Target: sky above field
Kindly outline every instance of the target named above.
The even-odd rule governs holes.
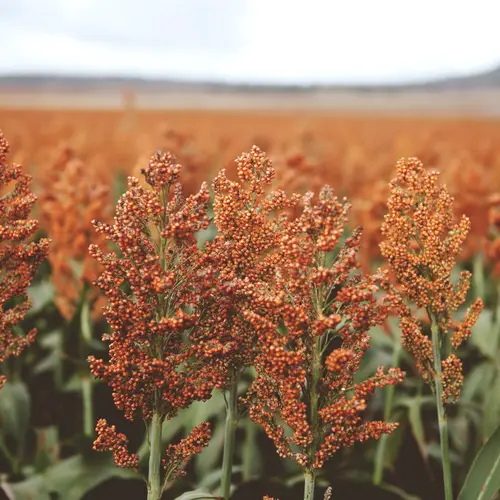
[[[0,73],[34,72],[87,75],[112,75],[212,80],[236,82],[305,83],[370,83],[410,81],[480,71],[500,64],[500,38],[498,34],[500,4],[498,0],[339,0],[0,0]]]

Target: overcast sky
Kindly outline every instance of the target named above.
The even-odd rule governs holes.
[[[390,82],[414,80],[485,70],[500,63],[500,38],[499,34],[500,0],[183,0],[0,0],[0,73],[35,72],[68,74],[119,75],[253,82],[325,83],[330,82]]]

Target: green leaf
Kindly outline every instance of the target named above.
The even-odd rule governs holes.
[[[206,489],[215,493],[218,493],[214,490],[220,485],[222,473],[222,468],[220,467],[201,477],[198,486],[203,489]],[[234,473],[234,467],[233,470]]]
[[[38,374],[49,371],[49,372],[53,372],[55,381],[57,388],[61,388],[63,381],[63,372],[64,360],[63,345],[64,333],[62,329],[57,329],[40,336],[38,341],[40,346],[49,351],[45,358],[44,358],[33,367],[34,374]]]
[[[83,274],[84,266],[84,265],[83,261],[79,260],[71,259],[72,258],[68,259],[68,263],[72,270],[74,277],[76,280],[80,280]]]
[[[488,439],[496,430],[500,422],[500,392],[495,384],[488,387],[489,390],[484,399],[484,408],[483,425],[481,431],[484,439]]]
[[[36,441],[36,446],[35,465],[37,472],[42,472],[50,466],[56,464],[59,459],[59,452],[60,452],[58,428],[55,426],[51,426],[46,428],[36,429],[37,440]]]
[[[221,457],[224,443],[224,435],[225,433],[224,418],[220,417],[218,420],[211,437],[209,445],[205,448],[196,456],[195,463],[196,474],[198,478],[203,478],[212,471],[220,462],[219,458]]]
[[[198,485],[199,490],[206,490],[210,491],[219,498],[220,492],[220,485],[222,470],[220,467],[215,469],[199,480]],[[233,474],[237,474],[242,472],[242,467],[238,465],[234,465],[232,469]]]
[[[408,397],[402,398],[398,400],[398,405],[405,406],[408,410],[408,418],[412,432],[423,458],[428,459],[428,450],[425,439],[424,427],[421,412],[422,406],[427,403],[432,404],[434,401],[432,397],[422,397],[418,396],[413,398]]]
[[[491,362],[483,362],[472,369],[465,379],[465,380],[460,400],[460,403],[467,402],[472,402],[477,396],[482,400],[486,392],[490,389],[490,385],[493,377],[495,368]]]
[[[54,289],[53,285],[51,281],[44,281],[31,285],[28,289],[28,296],[32,304],[28,315],[32,315],[38,313],[44,309],[49,304],[53,303],[55,295]]]
[[[45,482],[50,491],[58,494],[60,499],[69,500],[80,500],[86,493],[105,481],[114,477],[127,478],[138,478],[137,474],[130,470],[118,468],[113,462],[110,456],[93,454],[92,457],[87,459],[81,456],[75,456],[62,461],[47,470],[45,474]]]
[[[382,327],[377,326],[372,328],[369,333],[371,340],[371,346],[385,349],[390,352],[394,349],[395,344],[394,339],[381,328]]]
[[[170,420],[164,420],[162,428],[162,445],[169,444],[176,435],[183,430],[185,424],[184,423],[183,414],[181,411],[177,416]]]
[[[18,443],[23,442],[29,426],[29,422],[31,406],[30,396],[26,385],[20,381],[6,382],[0,393],[0,431],[3,435],[14,437]]]
[[[450,440],[453,446],[456,450],[461,456],[465,456],[469,443],[469,430],[470,422],[466,413],[465,412],[461,412],[453,418],[448,420]]]
[[[38,363],[33,366],[33,374],[40,374],[45,372],[56,371],[61,362],[61,352],[55,350],[51,352]]]
[[[255,423],[248,417],[246,417],[243,423],[245,431],[245,439],[242,448],[242,457],[243,481],[248,481],[252,479],[260,477],[262,470],[262,459],[260,450],[257,441],[259,429]]]
[[[36,338],[38,342],[44,349],[48,349],[52,350],[56,349],[60,349],[62,345],[62,338],[64,334],[63,329],[57,329],[50,332],[44,334],[44,335]]]
[[[45,473],[36,475],[24,482],[3,485],[4,490],[14,500],[52,500],[51,494],[56,494],[60,500],[80,500],[86,493],[105,481],[114,477],[127,478],[137,478],[137,474],[130,470],[117,468],[109,455],[94,455],[87,459],[81,456],[75,456],[61,461],[47,469]]]
[[[89,345],[93,338],[92,329],[92,323],[90,315],[90,306],[88,300],[83,300],[82,306],[81,308],[80,325],[82,336],[85,342]]]
[[[225,414],[225,402],[224,397],[221,391],[215,391],[207,402],[196,402],[188,409],[192,410],[189,413],[192,419],[190,422],[184,419],[185,427],[188,432],[193,427],[218,415]]]
[[[490,500],[500,489],[500,426],[485,444],[478,453],[470,469],[463,486],[458,496],[458,500]]]
[[[408,493],[402,489],[396,486],[384,483],[379,486],[382,490],[384,490],[390,492],[396,495],[403,500],[421,500],[420,497],[413,495]]]
[[[212,241],[216,237],[217,233],[217,228],[215,224],[211,224],[205,229],[203,229],[197,232],[195,236],[197,241],[198,248],[203,249],[208,241]]]
[[[82,378],[77,374],[73,374],[67,381],[61,389],[63,392],[68,393],[80,393],[82,390]],[[92,377],[90,380],[92,381]]]
[[[434,441],[427,444],[427,450],[428,456],[437,462],[441,462],[441,458],[442,456],[440,444],[438,441]],[[450,449],[449,452],[450,460],[451,464],[457,467],[463,465],[463,456],[458,454],[454,449]]]
[[[26,480],[18,483],[3,484],[2,488],[10,500],[52,500],[42,475],[36,475]]]
[[[427,458],[427,455],[425,439],[424,428],[421,413],[421,406],[418,398],[411,403],[408,408],[409,409],[408,416],[412,432],[419,447],[421,453],[424,458]]]
[[[96,351],[106,351],[106,346],[102,341],[95,338],[93,338],[89,341],[88,345],[90,348]]]
[[[175,499],[176,500],[208,500],[215,499],[217,498],[209,493],[200,490],[196,490],[194,491],[186,492],[184,493],[180,496]]]
[[[304,481],[304,475],[303,471],[301,471],[287,478],[284,482],[284,483],[287,487],[291,488],[298,484],[302,484]],[[293,463],[292,461],[288,462],[288,460],[285,464],[289,463]]]
[[[399,452],[403,442],[404,433],[404,429],[401,425],[394,431],[390,435],[385,434],[381,437],[386,440],[385,446],[384,461],[384,467],[388,467],[391,470],[399,455]],[[392,417],[391,416],[391,421],[398,422],[403,418],[399,411],[396,411]]]
[[[480,314],[476,323],[472,328],[471,339],[471,343],[476,346],[481,353],[487,358],[495,361],[498,354],[498,350],[500,333],[500,323],[495,323],[493,320],[493,311],[486,309]]]

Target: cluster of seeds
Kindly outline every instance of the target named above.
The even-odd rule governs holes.
[[[33,279],[40,263],[44,261],[48,253],[49,239],[42,239],[38,242],[31,241],[38,228],[38,221],[29,218],[31,212],[36,199],[35,195],[31,192],[31,177],[23,173],[20,165],[10,165],[6,159],[9,148],[8,142],[0,131],[0,202],[0,263],[1,267],[0,282],[0,362],[4,362],[8,358],[12,356],[18,356],[24,348],[33,342],[36,334],[36,330],[31,330],[24,336],[19,335],[16,330],[16,326],[23,320],[31,305],[27,297],[27,290]],[[5,384],[6,378],[2,375],[0,379],[0,387]]]
[[[452,402],[458,399],[463,378],[461,363],[454,353],[443,361],[443,371],[434,367],[435,358],[434,349],[444,350],[444,342],[449,333],[455,331],[451,339],[451,346],[456,349],[466,340],[483,307],[482,299],[477,299],[470,308],[461,324],[457,326],[453,321],[452,314],[465,302],[471,279],[469,271],[463,271],[456,282],[452,282],[452,272],[470,228],[470,221],[464,214],[458,222],[454,222],[453,198],[446,187],[439,183],[439,173],[427,171],[417,158],[401,159],[397,164],[397,175],[390,185],[390,194],[387,206],[388,210],[382,229],[385,239],[381,245],[381,253],[387,260],[397,282],[400,292],[409,304],[427,312],[429,322],[437,327],[439,345],[435,345],[424,331],[425,326],[412,315],[409,308],[403,315],[401,323],[403,344],[415,357],[418,367],[425,381],[431,382],[440,377],[443,387],[443,401]]]

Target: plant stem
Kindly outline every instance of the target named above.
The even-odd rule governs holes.
[[[474,257],[472,262],[473,266],[473,277],[475,289],[475,295],[479,297],[485,297],[485,277],[483,257],[482,252],[478,252]]]
[[[304,473],[304,500],[314,500],[315,477],[314,473],[310,470],[305,470]]]
[[[93,438],[94,432],[92,382],[88,371],[81,373],[82,401],[82,409],[83,431],[85,437],[90,439]],[[92,332],[92,321],[90,315],[90,305],[87,297],[88,293],[88,286],[86,283],[82,291],[82,302],[80,314],[81,346],[82,360],[84,360],[88,351],[91,342],[93,337]]]
[[[441,356],[439,332],[440,328],[435,315],[431,313],[431,323],[432,337],[434,356],[435,386],[435,394],[438,417],[439,430],[440,434],[441,455],[443,474],[445,496],[445,500],[453,500],[451,468],[449,450],[448,424],[442,397],[441,364]]]
[[[312,379],[309,394],[310,412],[309,416],[312,434],[312,440],[309,449],[309,458],[310,466],[314,465],[317,445],[319,438],[319,425],[318,412],[319,400],[318,385],[321,374],[321,338],[317,338],[313,347],[312,356]],[[310,468],[304,470],[304,500],[314,500],[315,473]]]
[[[162,493],[160,472],[161,470],[161,459],[162,451],[161,447],[162,427],[162,419],[159,411],[155,409],[152,419],[149,431],[150,451],[148,476],[147,493],[147,500],[160,500]]]
[[[83,411],[83,426],[84,436],[88,438],[92,438],[94,431],[93,411],[92,392],[92,382],[88,373],[84,373],[81,378],[82,388],[82,399],[83,403],[82,407]]]
[[[161,480],[162,436],[162,427],[163,419],[160,410],[161,398],[159,392],[155,389],[152,420],[149,429],[149,445],[150,451],[148,472],[147,495],[147,500],[160,500],[163,489],[163,485]],[[167,266],[165,252],[167,241],[163,234],[166,224],[166,207],[169,191],[162,188],[159,198],[160,205],[162,209],[158,231],[160,236],[159,243],[159,261],[161,269],[165,271]],[[165,305],[164,295],[160,293],[158,296],[158,307],[156,313],[156,318],[158,322],[164,317],[168,316]],[[161,339],[156,339],[151,342],[152,346],[151,356],[162,361],[163,357],[163,350],[161,344]],[[168,481],[168,472],[164,480]]]
[[[321,339],[317,338],[313,347],[312,360],[312,380],[310,392],[310,419],[313,438],[310,449],[309,457],[312,465],[314,461],[316,450],[316,446],[318,439],[318,408],[319,402],[318,385],[321,374]]]
[[[385,456],[387,441],[389,438],[389,434],[383,434],[378,443],[376,452],[373,476],[373,484],[380,485],[382,481],[385,462]],[[395,385],[391,385],[385,389],[386,395],[384,407],[384,421],[388,421],[391,417],[395,391]],[[401,352],[401,342],[399,338],[393,352],[393,367],[399,367],[399,364]]]
[[[238,412],[237,408],[239,373],[238,371],[235,376],[229,392],[229,397],[226,416],[225,429],[225,435],[223,455],[222,473],[221,478],[221,493],[224,500],[228,500],[230,496],[230,492],[232,476],[232,470],[235,446],[235,440],[238,421]]]
[[[374,485],[380,485],[382,481],[385,462],[385,456],[387,441],[389,435],[383,434],[378,442],[377,447],[375,458],[374,468],[372,480]],[[389,396],[389,394],[387,394],[387,399]],[[387,400],[386,398],[386,407],[387,405]]]

